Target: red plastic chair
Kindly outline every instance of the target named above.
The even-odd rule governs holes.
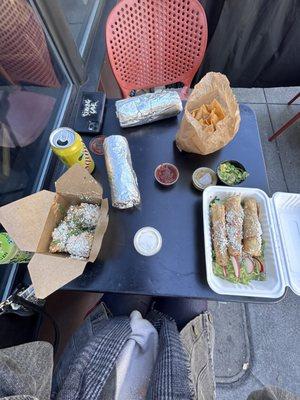
[[[180,82],[184,84],[181,95],[186,96],[192,80],[204,57],[207,43],[207,22],[204,10],[198,0],[121,0],[114,8],[109,15],[106,26],[106,40],[109,59],[115,76],[122,91],[124,97],[128,97],[132,90],[146,89],[173,83]]]
[[[279,129],[270,137],[269,137],[268,141],[270,141],[270,142],[277,138],[279,136],[287,129],[298,120],[300,119],[300,112],[298,112],[295,116],[288,121]],[[294,101],[300,97],[300,91],[298,94],[294,96],[294,98],[289,101],[287,105],[291,105]]]

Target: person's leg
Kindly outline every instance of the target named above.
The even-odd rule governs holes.
[[[208,312],[204,312],[191,321],[181,330],[180,334],[181,340],[188,357],[190,369],[190,379],[195,395],[195,399],[200,400],[214,400],[216,395],[215,386],[215,379],[213,363],[213,355],[215,334],[211,316]]]
[[[181,329],[180,336],[183,347],[188,358],[189,368],[189,374],[190,382],[195,399],[200,400],[211,400],[215,399],[215,380],[213,364],[214,332],[211,315],[207,311],[207,301],[199,299],[179,298],[157,298],[153,303],[152,308],[167,315],[175,320],[179,330]]]
[[[55,398],[57,393],[62,385],[67,376],[69,372],[70,367],[75,359],[78,355],[81,350],[86,346],[88,342],[92,340],[99,329],[101,329],[101,322],[108,319],[108,311],[104,304],[100,303],[86,318],[84,323],[80,327],[71,337],[54,370],[52,386],[52,398]]]
[[[160,297],[153,300],[152,308],[161,312],[166,315],[170,316],[175,320],[179,330],[183,328],[188,322],[192,320],[200,314],[207,310],[207,300],[188,298],[178,298],[164,297]]]
[[[0,350],[0,399],[32,399],[49,400],[51,386],[53,362],[53,349],[52,344],[40,341],[36,341]]]
[[[131,312],[135,310],[139,311],[144,316],[146,315],[150,307],[152,302],[152,296],[131,295],[123,294],[105,293],[100,301],[104,303],[114,316],[125,316],[123,315],[129,316]]]

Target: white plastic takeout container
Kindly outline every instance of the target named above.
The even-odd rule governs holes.
[[[270,298],[276,299],[282,297],[287,286],[291,288],[297,295],[300,295],[300,265],[299,261],[300,255],[300,194],[277,192],[270,199],[265,192],[259,189],[253,188],[221,187],[219,186],[210,186],[203,191],[203,214],[205,247],[206,267],[208,284],[213,291],[225,295]],[[252,281],[247,285],[232,283],[224,279],[217,277],[213,272],[212,247],[210,216],[210,211],[209,206],[212,200],[217,197],[221,200],[233,195],[241,194],[242,200],[247,197],[254,197],[259,205],[259,217],[263,232],[262,236],[265,243],[265,264],[266,281]]]

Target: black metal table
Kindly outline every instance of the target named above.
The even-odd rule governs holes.
[[[107,100],[103,131],[104,135],[121,134],[128,139],[134,166],[138,179],[142,202],[141,208],[126,210],[118,210],[112,207],[109,212],[110,220],[98,261],[93,264],[88,264],[83,275],[66,285],[65,289],[85,291],[108,292],[149,295],[203,298],[220,301],[259,301],[268,302],[264,299],[218,295],[209,288],[206,278],[202,213],[202,193],[193,188],[191,180],[192,174],[197,167],[206,166],[215,169],[220,161],[228,159],[235,159],[241,162],[251,174],[241,186],[256,187],[268,192],[268,182],[255,113],[247,106],[241,104],[241,123],[239,131],[233,141],[223,149],[209,156],[202,156],[179,152],[174,143],[174,138],[178,128],[181,116],[138,127],[121,129],[115,114],[114,100]],[[137,253],[133,245],[133,239],[137,230],[145,226],[152,226],[159,230],[163,239],[162,250],[152,257],[145,257]],[[170,162],[176,164],[181,175],[175,186],[168,188],[162,187],[154,181],[154,168],[162,162]],[[111,196],[103,156],[94,156],[96,169],[93,175],[102,184],[105,198]],[[85,140],[88,145],[91,138],[87,136]]]

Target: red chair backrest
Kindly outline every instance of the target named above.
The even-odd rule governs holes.
[[[108,53],[113,72],[125,97],[129,96],[132,89],[145,89],[183,81],[185,88],[189,86],[203,59],[207,43],[207,22],[204,10],[198,0],[121,0],[114,8],[109,15],[106,26],[106,40]]]
[[[0,1],[0,73],[12,84],[18,84],[21,82],[50,87],[61,87],[53,67],[46,40],[41,24],[33,9],[26,0],[15,0],[13,1]]]

